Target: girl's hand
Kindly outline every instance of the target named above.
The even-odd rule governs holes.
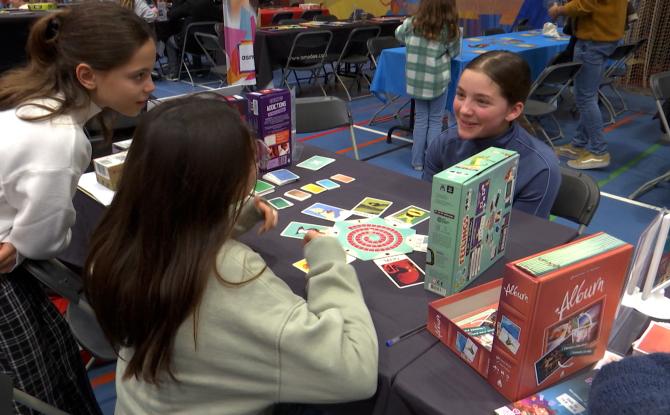
[[[270,205],[263,200],[258,196],[254,196],[254,203],[257,210],[262,214],[263,218],[263,222],[262,226],[258,229],[258,234],[264,233],[272,229],[277,225],[278,219],[278,212]]]
[[[311,240],[325,236],[325,234],[315,230],[309,230],[305,235],[303,239],[303,241],[304,245],[305,245],[311,241]]]
[[[13,269],[16,264],[17,252],[15,248],[12,244],[8,243],[0,243],[0,273],[9,273]]]

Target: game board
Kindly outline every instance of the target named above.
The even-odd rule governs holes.
[[[335,223],[334,230],[340,243],[348,254],[356,257],[361,260],[371,260],[384,257],[408,253],[413,251],[412,247],[407,243],[407,238],[416,233],[414,229],[410,228],[404,228],[390,223],[380,218],[370,218],[372,219],[351,220]]]

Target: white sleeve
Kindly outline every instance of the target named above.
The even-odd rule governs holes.
[[[53,257],[69,245],[70,238],[70,229],[75,221],[75,210],[72,203],[72,198],[80,173],[73,168],[36,171],[29,170],[13,175],[3,186],[7,201],[17,212],[13,222],[12,227],[6,241],[12,243],[19,253],[27,258],[38,259],[47,259]]]

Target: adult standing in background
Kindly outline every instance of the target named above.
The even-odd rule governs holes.
[[[602,116],[598,104],[598,90],[607,57],[613,53],[624,34],[626,20],[627,0],[573,0],[564,5],[554,4],[548,11],[552,19],[562,16],[573,17],[575,24],[574,35],[577,39],[574,52],[574,61],[583,65],[574,81],[577,108],[580,114],[577,132],[570,143],[556,148],[557,155],[571,159],[567,164],[574,169],[591,169],[607,167],[611,162],[607,144],[604,140]]]

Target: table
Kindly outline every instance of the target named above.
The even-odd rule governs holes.
[[[393,35],[396,27],[401,23],[401,19],[396,20],[343,22],[325,22],[317,27],[306,27],[301,29],[274,30],[261,28],[256,31],[254,46],[257,85],[263,87],[271,82],[273,78],[272,69],[285,66],[286,60],[290,52],[291,46],[295,37],[299,33],[307,31],[328,30],[333,33],[333,38],[328,52],[335,60],[344,47],[349,34],[354,28],[375,25],[381,27],[380,37]]]
[[[451,112],[457,83],[460,76],[469,62],[479,55],[478,51],[507,50],[520,54],[530,65],[532,79],[536,78],[546,66],[550,59],[565,48],[570,40],[567,36],[557,39],[544,37],[538,29],[524,32],[516,32],[472,38],[467,38],[463,40],[461,53],[451,61],[451,81],[448,88],[447,107]],[[383,50],[379,58],[371,86],[371,91],[382,100],[385,100],[384,94],[389,93],[402,96],[407,96],[405,71],[406,55],[406,49],[402,47]],[[534,47],[521,47],[520,44],[534,45]]]
[[[278,226],[260,238],[252,230],[239,239],[261,255],[269,267],[299,295],[305,295],[304,274],[290,264],[303,258],[301,241],[280,237],[280,232],[293,220],[330,226],[332,223],[303,215],[300,211],[315,202],[322,202],[346,208],[352,207],[366,196],[394,201],[388,214],[412,204],[428,208],[430,203],[431,184],[378,167],[306,145],[303,154],[304,159],[315,154],[335,158],[335,162],[315,172],[300,168],[291,168],[302,177],[299,182],[284,186],[267,195],[268,198],[281,195],[286,191],[337,173],[344,173],[357,178],[353,183],[343,184],[339,189],[323,192],[280,212]],[[394,379],[413,368],[416,361],[423,362],[422,355],[443,349],[445,356],[440,358],[452,365],[460,364],[459,359],[426,332],[408,338],[387,349],[384,341],[426,322],[427,304],[439,297],[420,286],[398,289],[385,277],[372,261],[356,261],[351,264],[356,268],[366,302],[372,316],[380,343],[379,384],[377,394],[369,400],[343,405],[328,406],[328,413],[384,414],[399,410],[390,403],[400,396],[394,391]],[[567,241],[576,234],[576,230],[515,210],[512,215],[510,238],[506,256],[485,273],[476,283],[481,283],[500,276],[505,262],[537,252]],[[74,200],[77,216],[70,246],[61,256],[63,260],[81,266],[85,258],[90,235],[104,211],[104,207],[78,191]],[[477,382],[478,376],[473,370],[463,365],[463,378],[454,378],[447,372],[435,374],[438,381],[457,380],[459,389],[474,389],[477,395],[496,394],[485,382]],[[409,255],[420,267],[425,268],[425,255],[417,251]],[[427,234],[428,221],[415,226],[417,233]]]
[[[329,9],[325,8],[311,9],[305,9],[298,7],[284,7],[280,8],[260,8],[258,12],[259,18],[260,26],[268,26],[272,25],[272,20],[274,16],[278,13],[282,13],[289,12],[293,13],[292,18],[300,18],[302,15],[302,13],[308,10],[320,10],[323,15],[329,15]]]
[[[49,11],[41,11],[5,10],[0,12],[0,37],[3,41],[2,52],[2,59],[0,62],[0,72],[1,72],[24,63],[27,57],[25,50],[30,28],[37,19],[51,12]]]

